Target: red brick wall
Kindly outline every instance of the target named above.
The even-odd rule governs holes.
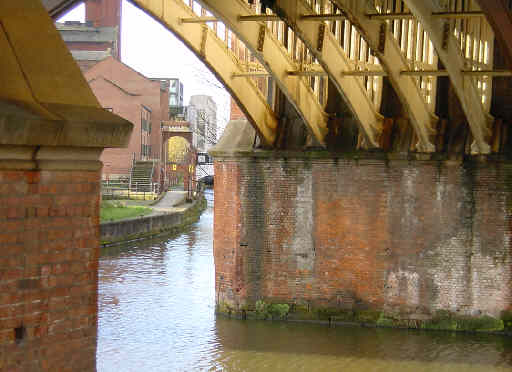
[[[242,261],[245,252],[245,247],[240,245],[241,210],[240,195],[240,170],[236,162],[215,162],[214,167],[215,182],[214,195],[215,199],[214,208],[214,259],[216,271],[216,284],[217,301],[237,304],[239,299],[247,298],[246,286],[242,283],[244,277]]]
[[[134,128],[127,148],[108,148],[104,150],[100,159],[103,163],[103,171],[104,177],[109,177],[121,174],[128,175],[132,166],[133,152],[138,158],[141,148],[141,105],[139,97],[135,97],[125,93],[115,86],[101,77],[89,83],[91,88],[103,107],[108,107],[113,109],[113,113],[120,116],[134,124]]]
[[[244,114],[236,103],[234,99],[232,97],[231,99],[230,119],[231,120],[236,120],[245,119],[245,115]]]
[[[121,14],[122,0],[89,0],[85,2],[86,6],[86,21],[92,21],[95,27],[110,27],[119,26],[121,21]]]
[[[160,158],[162,142],[161,121],[168,119],[168,107],[163,103],[168,101],[168,93],[163,92],[160,88],[160,82],[151,80],[115,59],[109,57],[92,67],[84,74],[95,95],[103,107],[112,107],[114,113],[128,120],[134,124],[134,128],[128,148],[104,150],[101,160],[104,164],[103,172],[105,176],[113,174],[128,173],[131,167],[133,154],[140,160],[141,144],[141,104],[151,109],[151,116],[152,130],[150,138],[153,158]],[[159,170],[157,166],[154,181],[158,180]]]
[[[77,61],[78,66],[79,66],[82,73],[84,73],[98,63],[97,61],[93,61],[81,60],[82,61]]]
[[[114,55],[119,59],[121,59],[121,27],[122,5],[122,0],[89,0],[85,2],[86,8],[86,13],[85,17],[87,21],[93,22],[94,27],[118,27],[117,50],[114,51]]]
[[[99,172],[31,171],[0,171],[0,283],[0,371],[95,371],[96,336],[97,330],[97,271],[99,248]]]
[[[383,311],[402,314],[413,319],[431,316],[436,310],[447,310],[460,315],[484,315],[499,316],[501,311],[512,308],[510,285],[512,273],[510,209],[512,194],[508,181],[512,175],[510,164],[494,162],[482,163],[468,161],[464,164],[444,162],[289,158],[281,159],[256,157],[235,159],[217,159],[215,166],[215,220],[214,245],[216,272],[216,288],[219,304],[231,306],[236,309],[260,299],[270,302],[295,304],[309,307]]]

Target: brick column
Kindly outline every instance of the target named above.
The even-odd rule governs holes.
[[[32,114],[28,109],[0,101],[0,371],[96,371],[97,299],[97,275],[99,248],[99,197],[101,168],[100,155],[105,147],[122,147],[128,142],[132,127],[127,121],[99,108],[68,105],[66,109],[74,115],[68,120],[54,120]]]
[[[101,164],[98,160],[102,148],[88,148],[17,146],[0,146],[0,247],[2,254],[0,261],[0,370],[13,371],[67,371],[95,371],[95,363],[97,324],[97,273],[99,249],[99,185]]]
[[[0,2],[0,46],[3,52],[0,66],[0,125],[0,371],[95,371],[97,315],[97,272],[99,241],[99,184],[101,165],[99,158],[104,147],[126,147],[134,125],[101,107],[59,35],[40,0],[21,0],[14,2]]]

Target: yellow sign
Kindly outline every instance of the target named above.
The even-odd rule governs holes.
[[[177,167],[176,168],[176,164],[173,164],[172,166],[172,170],[175,171],[176,171]]]

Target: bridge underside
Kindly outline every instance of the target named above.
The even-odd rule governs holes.
[[[247,119],[231,123],[215,151],[215,242],[216,287],[219,310],[243,316],[357,321],[389,326],[484,330],[503,330],[512,309],[511,204],[512,199],[509,126],[512,119],[510,78],[512,48],[510,11],[500,0],[472,1],[398,0],[394,1],[302,0],[293,8],[290,1],[135,0],[131,1],[179,37],[224,84]],[[71,0],[41,0],[21,0],[0,2],[0,45],[4,51],[0,64],[0,248],[0,370],[71,370],[94,371],[97,327],[97,275],[99,248],[99,206],[100,154],[105,147],[121,147],[127,144],[133,125],[102,109],[52,24],[52,19],[78,2]],[[284,306],[261,309],[254,307],[258,300]]]

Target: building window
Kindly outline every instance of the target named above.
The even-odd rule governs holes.
[[[141,147],[140,156],[141,160],[146,160],[151,157],[151,153],[150,136],[152,127],[151,120],[151,110],[143,105],[141,107],[141,126],[140,131]]]

